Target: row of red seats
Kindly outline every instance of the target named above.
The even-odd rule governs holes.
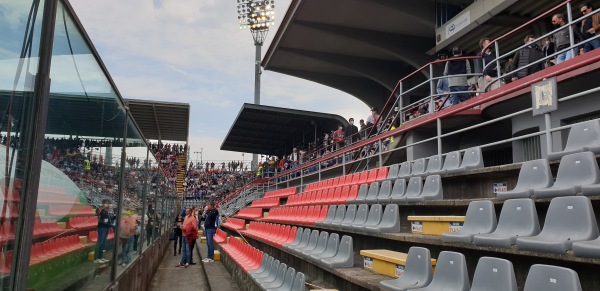
[[[38,264],[77,250],[84,249],[86,246],[80,243],[79,236],[77,235],[73,235],[60,238],[48,240],[40,243],[33,244],[31,250],[30,265]],[[13,254],[13,250],[0,253],[0,274],[10,274]]]
[[[33,233],[34,237],[45,236],[49,236],[59,234],[65,230],[63,230],[59,228],[57,223],[55,220],[43,222],[36,220],[34,223],[34,228]]]
[[[313,225],[317,222],[325,220],[327,216],[329,206],[325,205],[324,206],[319,205],[315,206],[306,206],[290,207],[272,208],[269,212],[268,218],[263,219],[263,221],[277,222],[299,224],[309,225]]]
[[[95,243],[97,242],[98,238],[98,232],[96,231],[91,231],[88,236],[88,242]],[[109,240],[113,239],[114,237],[114,233],[113,228],[110,228],[109,231],[107,238]]]
[[[0,218],[1,220],[14,219],[18,218],[18,203],[3,203],[1,204],[0,205]]]
[[[258,219],[263,217],[263,213],[262,208],[247,208],[249,207],[240,209],[237,215],[234,215],[237,217],[253,219]]]
[[[12,223],[9,221],[4,221],[0,226],[0,244],[3,244],[9,241],[14,240],[16,231],[16,223]]]
[[[48,215],[53,216],[76,216],[91,215],[95,215],[95,212],[92,206],[86,205],[50,205],[48,208]]]
[[[259,268],[262,262],[263,252],[237,239],[230,238],[229,242],[225,245],[221,245],[221,249],[245,271],[247,272],[253,270],[255,270]]]
[[[270,197],[272,198],[267,198],[257,199],[253,201],[250,207],[258,207],[267,208],[280,206],[280,197]]]
[[[286,188],[272,191],[266,192],[264,196],[265,198],[278,197],[284,197],[292,195],[295,195],[297,192],[297,188],[295,187],[289,187],[291,188]]]
[[[263,241],[280,248],[285,244],[288,244],[294,241],[297,233],[297,227],[295,226],[284,225],[274,224],[259,222],[251,221],[248,229],[242,233],[248,236],[262,241]]]
[[[287,201],[286,206],[298,206],[302,205],[323,204],[345,204],[347,200],[354,200],[358,195],[358,185],[350,186],[343,186],[332,188],[320,190],[315,190],[288,197]]]
[[[84,229],[97,227],[98,223],[98,217],[96,216],[86,216],[84,217],[73,217],[68,219],[67,223],[67,227],[70,229],[75,228],[80,229]]]
[[[85,245],[81,243],[78,235],[72,235],[48,240],[38,243],[32,245],[30,263],[32,265],[40,263],[63,255],[77,250],[84,249]]]
[[[228,218],[227,218],[226,222],[222,224],[222,226],[233,230],[244,230],[245,228],[245,220],[241,219],[231,218],[232,217]]]
[[[51,204],[67,204],[74,205],[81,204],[81,203],[78,198],[78,197],[70,195],[65,194],[49,193],[42,193],[40,192],[38,196],[38,203]]]
[[[332,187],[357,185],[364,184],[369,184],[376,181],[386,180],[388,172],[388,167],[383,167],[374,169],[367,170],[360,172],[346,175],[316,182],[306,185],[305,192],[309,191],[327,189]]]
[[[215,234],[213,237],[214,242],[218,244],[223,244],[227,242],[227,233],[220,229],[217,229]]]

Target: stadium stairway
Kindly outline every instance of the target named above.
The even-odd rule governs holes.
[[[183,186],[185,174],[185,166],[187,163],[187,156],[185,155],[180,155],[178,161],[178,169],[177,176],[176,185],[178,196],[179,197],[181,197],[183,193]]]

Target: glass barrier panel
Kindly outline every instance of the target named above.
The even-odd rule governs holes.
[[[25,178],[27,174],[24,170],[28,158],[26,154],[32,145],[29,137],[36,128],[26,122],[34,114],[32,104],[34,93],[34,86],[38,69],[40,33],[43,20],[44,1],[0,1],[0,34],[2,38],[0,44],[0,201],[0,290],[7,290],[16,268],[17,257],[13,255],[16,235],[21,232],[17,227],[23,205],[20,200],[23,194],[22,189],[26,182]]]

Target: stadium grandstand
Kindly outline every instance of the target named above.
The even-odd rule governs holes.
[[[261,65],[265,69],[335,88],[363,101],[373,110],[365,125],[351,134],[339,134],[352,125],[343,117],[334,114],[244,103],[220,149],[263,155],[256,170],[239,161],[190,160],[190,104],[123,98],[68,0],[34,1],[16,15],[29,16],[14,27],[2,27],[9,39],[0,43],[0,133],[1,209],[0,224],[0,290],[159,290],[190,288],[201,290],[353,291],[357,290],[600,291],[600,233],[597,222],[600,215],[600,101],[600,90],[600,10],[600,1],[537,0],[420,0],[292,0]]]

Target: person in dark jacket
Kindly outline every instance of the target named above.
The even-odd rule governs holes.
[[[208,252],[207,258],[202,261],[204,262],[214,262],[214,243],[213,238],[216,232],[218,218],[219,212],[214,207],[214,202],[209,202],[207,208],[207,209],[204,213],[205,222],[204,225],[205,233],[207,242]]]
[[[110,261],[103,258],[104,246],[106,242],[110,228],[113,226],[113,219],[110,215],[109,212],[111,205],[110,200],[106,199],[102,201],[102,206],[97,209],[98,221],[97,230],[98,236],[96,245],[95,258],[94,263],[106,263]]]
[[[173,248],[175,257],[177,254],[177,245],[179,245],[179,249],[178,253],[181,254],[182,242],[182,230],[181,228],[183,224],[184,220],[184,218],[179,214],[175,219],[173,228],[176,234],[176,237],[174,241],[174,246]]]
[[[535,36],[531,35],[527,35],[524,41],[528,46],[516,52],[513,58],[513,60],[510,71],[513,71],[519,68],[525,68],[518,71],[512,77],[512,81],[523,78],[536,72],[540,71],[543,68],[541,63],[532,64],[543,58],[543,53],[541,49],[535,42]]]
[[[448,76],[448,83],[451,94],[450,95],[451,104],[455,105],[461,102],[468,100],[468,93],[469,87],[467,82],[468,76],[466,75],[471,74],[471,68],[470,64],[468,60],[458,59],[460,60],[451,60],[446,63],[443,75]],[[462,56],[462,53],[459,47],[452,48],[453,58],[458,58]]]
[[[354,124],[354,119],[350,117],[349,121],[349,125],[347,125],[344,132],[345,132],[346,141],[347,145],[355,143],[359,138],[358,133],[358,129]]]

